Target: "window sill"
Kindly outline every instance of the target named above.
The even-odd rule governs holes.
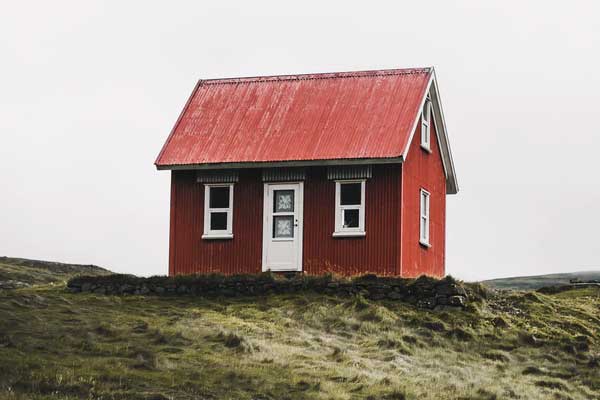
[[[422,246],[427,248],[431,248],[431,244],[428,243],[420,240],[419,243]]]
[[[202,234],[202,239],[206,240],[225,239],[233,239],[233,234],[204,234],[203,236]]]
[[[334,237],[364,237],[366,236],[366,232],[358,232],[360,231],[354,232],[345,232],[341,231],[343,232],[335,232],[331,235]]]
[[[421,143],[421,148],[428,153],[430,153],[431,155],[432,151],[431,148],[426,146],[422,144]]]

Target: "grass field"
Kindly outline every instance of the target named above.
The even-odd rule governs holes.
[[[403,303],[366,301],[362,298],[339,298],[313,294],[278,295],[244,299],[205,299],[196,297],[112,296],[67,293],[63,284],[41,284],[14,290],[0,290],[0,399],[427,399],[600,399],[600,346],[597,339],[600,328],[600,291],[591,288],[549,296],[533,293],[498,293],[461,311],[426,311]]]

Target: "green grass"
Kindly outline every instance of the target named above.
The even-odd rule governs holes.
[[[466,311],[428,311],[400,302],[368,301],[362,298],[338,298],[315,294],[274,295],[265,297],[204,299],[199,297],[113,296],[68,293],[61,284],[0,291],[0,399],[450,399],[600,399],[600,346],[597,340],[600,328],[600,292],[595,288],[572,291],[550,296],[534,293],[509,292],[490,296],[486,301],[471,304]]]
[[[576,279],[584,281],[591,280],[600,280],[600,271],[583,271],[585,272],[564,273],[543,275],[502,278],[484,281],[484,283],[490,287],[498,289],[525,290],[535,290],[542,287],[553,286],[568,285],[572,279]]]

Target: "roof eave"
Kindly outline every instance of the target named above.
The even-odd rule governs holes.
[[[245,162],[234,162],[214,163],[192,164],[168,165],[155,163],[157,170],[196,170],[219,169],[238,169],[257,168],[280,167],[295,167],[318,166],[351,165],[380,164],[400,164],[404,160],[402,156],[396,157],[370,158],[346,159],[332,159],[310,160],[267,161]]]

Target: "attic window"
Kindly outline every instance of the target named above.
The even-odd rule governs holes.
[[[205,191],[204,218],[204,230],[203,239],[229,239],[233,238],[232,228],[233,194],[233,183],[225,184],[205,184]]]
[[[431,152],[430,142],[431,136],[430,131],[431,109],[431,101],[428,95],[425,101],[422,112],[421,119],[421,146],[425,151]]]

